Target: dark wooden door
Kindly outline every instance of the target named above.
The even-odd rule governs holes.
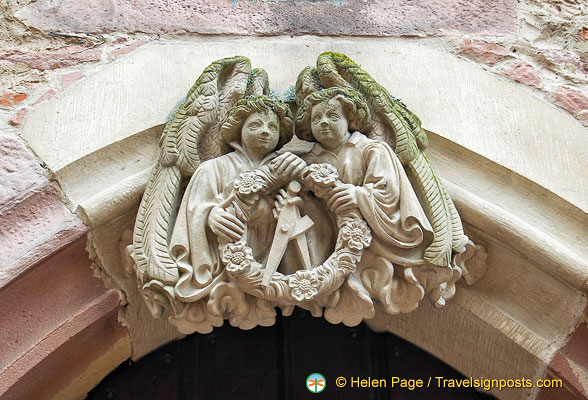
[[[442,389],[435,385],[413,390],[391,385],[391,378],[422,379],[426,385],[430,377],[442,376],[446,378],[463,379],[461,374],[431,355],[397,336],[387,333],[374,333],[364,323],[354,328],[330,324],[322,318],[314,318],[306,311],[297,308],[292,316],[285,318],[280,316],[273,327],[259,327],[245,332],[227,324],[206,335],[195,334],[162,347],[135,363],[125,363],[103,380],[88,396],[89,400],[108,399],[163,399],[167,400],[220,399],[358,399],[490,399],[494,397],[468,389]],[[306,378],[313,372],[321,373],[325,377],[326,387],[320,394],[310,393],[306,387]],[[352,379],[382,378],[386,380],[386,387],[370,388],[350,387]],[[336,386],[337,377],[344,377],[348,384],[342,388]]]

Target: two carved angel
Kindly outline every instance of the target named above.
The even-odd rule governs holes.
[[[274,324],[277,305],[286,316],[298,305],[327,320],[352,326],[375,316],[374,303],[379,301],[390,314],[414,311],[426,293],[439,308],[455,293],[455,282],[467,273],[464,263],[472,255],[474,246],[464,234],[455,206],[423,153],[427,140],[418,118],[350,59],[338,53],[325,53],[318,57],[317,68],[305,67],[296,82],[296,99],[288,103],[269,96],[269,84],[265,70],[251,70],[249,60],[241,56],[219,60],[206,68],[163,133],[160,145],[162,151],[152,172],[137,217],[131,251],[139,281],[139,288],[155,318],[168,311],[170,321],[183,333],[208,332],[228,318],[231,324],[243,329]],[[291,140],[294,132],[299,139],[315,143],[306,155],[278,151]]]

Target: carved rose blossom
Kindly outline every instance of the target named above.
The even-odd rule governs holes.
[[[312,271],[300,270],[290,277],[289,281],[289,285],[291,289],[291,293],[292,297],[299,301],[309,300],[315,296],[318,292],[319,283],[317,275]]]
[[[332,186],[336,182],[339,177],[336,167],[330,164],[323,163],[321,164],[311,164],[308,168],[309,174],[309,178],[316,184],[321,184],[327,186]]]
[[[246,171],[241,173],[237,179],[234,184],[234,188],[239,192],[237,193],[244,195],[255,194],[261,191],[263,184],[263,178],[252,171]]]
[[[227,270],[234,272],[237,271],[241,271],[249,267],[252,261],[255,261],[252,255],[252,249],[246,246],[242,243],[238,243],[236,244],[229,244],[223,252],[222,257],[222,261],[225,263]]]
[[[358,219],[354,219],[345,223],[345,225],[341,228],[342,238],[349,248],[357,250],[361,250],[369,246],[371,242],[371,234],[366,222],[363,220]]]

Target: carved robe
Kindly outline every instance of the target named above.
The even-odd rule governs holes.
[[[423,252],[433,238],[433,231],[401,164],[394,152],[386,143],[372,140],[358,132],[354,132],[335,154],[325,149],[320,143],[316,143],[313,148],[305,157],[306,163],[330,163],[336,167],[342,182],[356,185],[359,210],[372,231],[372,244],[365,252],[355,274],[350,275],[340,292],[340,298],[336,307],[326,311],[326,317],[332,322],[337,323],[342,321],[349,325],[357,324],[364,318],[372,318],[374,311],[370,298],[377,298],[383,303],[389,313],[407,312],[415,308],[424,294],[423,288],[410,281],[414,278],[404,276],[404,267],[423,265]],[[349,308],[355,308],[352,313]]]
[[[194,173],[186,189],[177,217],[170,243],[171,254],[177,262],[181,274],[175,288],[177,296],[186,301],[196,301],[208,294],[213,286],[224,278],[222,262],[219,255],[217,237],[208,226],[208,217],[213,207],[224,203],[231,193],[233,183],[240,173],[258,168],[268,163],[276,157],[276,152],[269,153],[256,168],[249,156],[238,143],[233,142],[234,152],[203,162]],[[251,246],[257,259],[261,260],[268,250],[275,227],[275,221],[271,214],[271,202],[266,199],[261,199],[252,213],[247,228],[249,246]]]

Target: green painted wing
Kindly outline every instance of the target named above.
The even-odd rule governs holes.
[[[136,220],[133,238],[133,250],[132,254],[137,266],[137,273],[143,283],[156,279],[166,285],[174,285],[179,277],[177,265],[170,255],[168,245],[180,199],[181,180],[192,175],[200,162],[220,156],[230,151],[228,146],[221,141],[219,125],[226,111],[247,94],[267,93],[269,89],[266,72],[262,70],[251,71],[250,62],[247,58],[238,56],[215,61],[206,68],[188,92],[185,100],[165,127],[160,142],[160,153],[149,178]]]
[[[413,113],[398,99],[390,95],[386,89],[378,83],[356,63],[343,54],[327,52],[318,57],[315,73],[310,68],[305,75],[299,75],[299,87],[311,87],[315,82],[315,75],[319,79],[323,87],[351,87],[362,93],[368,102],[372,117],[371,132],[364,132],[368,137],[385,141],[392,147],[403,165],[420,199],[423,199],[423,207],[434,230],[434,239],[424,252],[424,261],[441,267],[450,265],[453,250],[462,252],[467,238],[464,234],[460,218],[451,199],[424,153],[428,143],[426,133],[422,128],[420,119]]]

